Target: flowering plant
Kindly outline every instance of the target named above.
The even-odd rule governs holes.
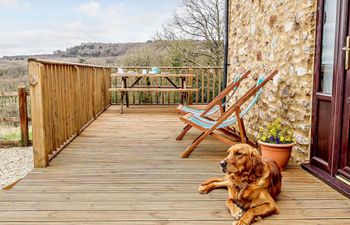
[[[259,140],[263,142],[277,144],[287,144],[294,143],[295,141],[293,137],[293,133],[290,128],[291,127],[286,126],[282,126],[281,120],[280,119],[276,119],[266,127],[264,128],[260,128],[259,136]]]

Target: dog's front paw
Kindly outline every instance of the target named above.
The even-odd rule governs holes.
[[[243,215],[243,210],[242,209],[238,209],[233,212],[231,212],[231,216],[232,216],[234,220],[236,220],[240,219]]]
[[[243,220],[240,220],[235,223],[232,224],[236,225],[250,225],[250,223],[248,223]]]
[[[258,216],[254,218],[254,222],[258,222],[262,220],[262,217],[260,216]]]
[[[205,194],[209,193],[209,189],[208,186],[204,185],[201,185],[199,188],[199,193],[201,194]]]

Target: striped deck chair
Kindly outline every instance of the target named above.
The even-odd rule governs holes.
[[[190,106],[188,106],[180,104],[177,108],[176,110],[181,114],[185,115],[188,113],[190,113],[194,115],[203,116],[209,116],[214,114],[220,110],[222,114],[224,112],[223,108],[228,101],[232,98],[241,82],[252,72],[250,70],[234,78],[233,82],[230,84],[213,99],[204,109],[197,109]],[[222,103],[223,99],[232,91],[231,95],[228,97],[224,103],[223,102]]]
[[[230,84],[221,92],[202,110],[198,109],[188,106],[182,105],[182,104],[177,107],[177,111],[181,114],[187,115],[185,114],[190,113],[197,116],[206,117],[207,119],[211,119],[207,117],[210,116],[214,114],[219,111],[220,111],[222,115],[224,112],[224,107],[229,100],[234,96],[237,90],[237,89],[242,81],[247,78],[251,71],[247,71],[241,75],[236,77],[231,84]],[[180,141],[192,127],[192,126],[188,124],[183,128],[183,132],[175,139],[179,141]],[[223,104],[223,99],[231,92],[232,92],[228,98],[226,98],[224,103]]]
[[[181,155],[182,158],[187,158],[192,152],[204,139],[210,135],[226,144],[231,145],[236,144],[240,142],[249,144],[254,145],[247,137],[246,132],[244,126],[243,118],[251,109],[258,101],[262,93],[262,89],[266,83],[270,81],[278,72],[277,70],[269,72],[268,77],[262,76],[258,79],[257,84],[248,91],[238,100],[231,106],[229,108],[226,112],[222,114],[218,120],[210,120],[204,117],[194,115],[190,113],[180,118],[184,122],[192,127],[196,128],[202,132],[188,147]],[[249,99],[252,99],[243,111],[241,108]],[[237,123],[239,131],[231,127],[233,125]],[[185,129],[179,136],[184,136],[187,132]],[[235,140],[234,142],[232,138]]]

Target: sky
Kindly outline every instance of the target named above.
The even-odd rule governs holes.
[[[179,0],[0,0],[0,57],[5,56],[52,53],[55,50],[65,50],[66,48],[88,42],[105,42],[109,43],[132,42],[143,42],[151,39],[153,35],[171,15],[174,10],[179,6]]]

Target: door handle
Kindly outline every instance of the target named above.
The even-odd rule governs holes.
[[[345,70],[349,70],[350,68],[350,36],[347,36],[346,43],[346,47],[345,47],[341,49],[345,51]]]

